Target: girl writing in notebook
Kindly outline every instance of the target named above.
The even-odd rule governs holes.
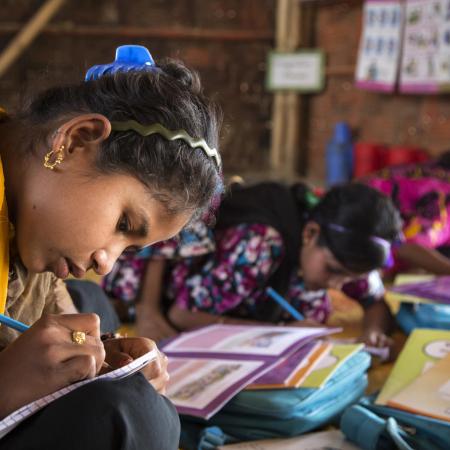
[[[143,278],[137,305],[137,323],[145,333],[146,322],[159,307],[160,295],[167,308],[167,323],[174,329],[184,330],[212,323],[245,323],[268,322],[293,324],[292,316],[278,306],[267,293],[266,288],[270,286],[283,295],[292,306],[308,319],[324,323],[332,310],[325,288],[342,289],[352,297],[360,301],[365,310],[365,331],[361,339],[369,344],[384,346],[389,341],[385,335],[390,325],[390,314],[383,300],[383,285],[377,270],[386,266],[390,261],[392,244],[398,237],[401,225],[400,218],[391,201],[375,190],[361,184],[348,184],[332,188],[319,202],[304,185],[296,185],[291,188],[275,183],[263,183],[249,187],[233,186],[221,204],[213,232],[213,250],[203,256],[153,260],[167,267],[163,284],[157,279],[158,272],[149,270],[155,267],[155,263],[144,270],[143,256],[136,255],[131,262],[125,258],[120,261],[104,284],[110,295],[118,297],[124,292],[131,296],[125,287],[134,287]],[[147,330],[156,339],[161,337],[161,327]],[[153,250],[162,257],[172,243],[168,243],[165,247]]]
[[[214,109],[202,93],[197,75],[178,62],[168,61],[155,64],[146,48],[127,48],[119,49],[116,63],[92,68],[85,82],[51,88],[32,99],[27,107],[15,115],[3,114],[0,125],[2,193],[0,255],[0,312],[32,326],[21,335],[4,326],[0,327],[0,418],[33,401],[79,380],[95,377],[107,362],[110,369],[120,367],[156,347],[153,342],[145,338],[100,339],[99,318],[91,314],[75,314],[62,280],[70,274],[80,279],[91,268],[100,275],[107,275],[120,254],[127,249],[146,246],[177,235],[184,226],[210,207],[212,199],[221,188],[220,157],[217,151],[218,128]],[[57,400],[24,422],[0,440],[0,448],[16,450],[34,448],[57,449],[178,449],[179,419],[172,405],[160,395],[167,381],[167,359],[161,355],[137,375],[113,383],[100,381],[86,385]]]

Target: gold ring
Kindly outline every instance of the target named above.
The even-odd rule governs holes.
[[[81,345],[85,343],[86,341],[86,333],[82,331],[73,331],[71,336],[74,343]]]

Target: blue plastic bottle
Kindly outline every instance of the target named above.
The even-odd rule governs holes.
[[[353,147],[350,128],[346,122],[340,122],[335,125],[334,135],[331,140],[328,142],[326,150],[326,176],[327,186],[331,186],[335,184],[345,182],[351,179],[353,167]]]

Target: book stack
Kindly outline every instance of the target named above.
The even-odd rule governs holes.
[[[389,406],[394,408],[444,421],[450,422],[450,330],[417,329],[412,332],[391,373],[382,390],[376,400],[376,404]]]
[[[323,368],[320,363],[331,356],[334,365],[338,357],[331,353],[334,349],[330,344],[322,343],[319,339],[340,329],[267,326],[213,325],[190,332],[183,333],[165,345],[162,349],[169,358],[169,367],[170,379],[167,395],[175,405],[179,413],[208,419],[226,404],[233,396],[247,387],[255,389],[295,388],[305,383],[319,387],[325,382],[330,374],[330,364]],[[339,355],[343,352],[338,348],[333,351]]]
[[[361,344],[337,344],[320,339],[340,329],[266,326],[228,325],[213,325],[190,332],[183,333],[165,345],[162,350],[168,355],[170,379],[167,395],[174,404],[180,414],[209,419],[240,391],[246,391],[294,389],[322,389],[345,362],[365,347]]]
[[[317,429],[333,421],[350,405],[358,401],[362,397],[367,386],[367,370],[372,360],[362,345],[324,341],[325,337],[339,330],[326,328],[263,326],[243,326],[215,325],[180,335],[162,348],[169,357],[169,368],[170,378],[167,395],[176,407],[180,415],[182,430],[180,447],[185,448],[206,448],[213,441],[215,447],[221,444],[261,439],[293,437]]]

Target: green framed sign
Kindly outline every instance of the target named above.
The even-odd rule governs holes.
[[[314,49],[294,52],[281,52],[273,51],[269,52],[267,61],[266,88],[270,91],[292,91],[308,93],[319,92],[323,90],[325,81],[325,56],[323,51]]]

